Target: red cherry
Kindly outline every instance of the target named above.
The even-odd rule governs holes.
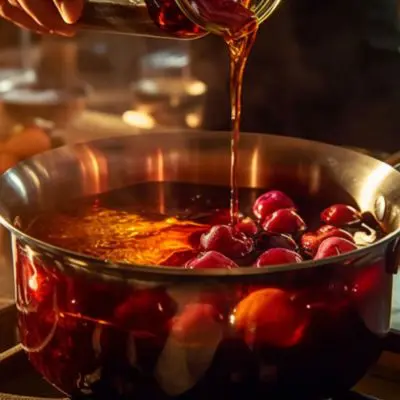
[[[253,250],[253,241],[240,232],[237,232],[229,226],[225,225],[218,225],[212,227],[209,232],[201,236],[200,243],[201,248],[207,251],[216,251],[221,253],[228,257],[237,258],[247,255]]]
[[[295,234],[306,229],[306,225],[302,218],[292,209],[281,209],[266,217],[263,224],[263,229],[267,232],[274,233],[278,233]]]
[[[330,237],[340,237],[345,239],[351,242],[354,242],[353,236],[348,232],[342,229],[329,225],[324,225],[318,229],[315,233],[311,232],[305,233],[301,238],[301,245],[305,252],[313,257],[316,253],[321,243],[326,239]]]
[[[316,260],[322,259],[335,256],[352,251],[357,249],[357,246],[353,243],[343,238],[337,237],[331,237],[322,241],[314,258]]]
[[[274,190],[266,193],[257,198],[253,206],[253,213],[258,219],[263,220],[269,215],[278,210],[288,208],[295,208],[293,201],[285,194],[280,191]]]
[[[144,289],[142,290],[137,290],[120,305],[115,309],[114,316],[116,324],[137,333],[140,337],[152,336],[167,332],[169,322],[176,312],[176,304],[168,294],[163,289]]]
[[[283,248],[297,252],[298,246],[294,239],[291,236],[283,234],[271,234],[263,231],[257,236],[256,241],[256,246],[257,250],[261,251],[274,248]]]
[[[284,248],[273,248],[265,252],[257,259],[256,263],[256,267],[259,268],[266,266],[275,265],[289,264],[294,263],[300,263],[303,261],[301,256],[295,252]]]
[[[200,254],[198,257],[191,260],[186,263],[185,267],[188,269],[201,269],[224,268],[237,268],[238,266],[236,263],[222,254],[216,251],[210,251]]]
[[[342,204],[336,204],[324,210],[321,214],[321,220],[327,224],[338,226],[343,226],[352,224],[357,223],[361,221],[362,217],[361,213],[354,208],[348,205]]]
[[[250,237],[255,235],[258,232],[258,228],[256,224],[250,217],[246,217],[238,222],[235,227],[236,230]]]
[[[193,250],[183,250],[185,251],[181,251],[175,252],[171,255],[164,261],[160,264],[164,266],[175,267],[180,267],[184,266],[187,262],[191,260],[196,256],[196,252]]]
[[[278,347],[289,347],[297,344],[301,341],[305,329],[308,323],[308,316],[305,309],[299,308],[290,294],[280,289],[270,288],[255,291],[245,298],[237,305],[235,315],[235,326],[244,336],[246,343],[250,346],[257,344],[268,345]]]

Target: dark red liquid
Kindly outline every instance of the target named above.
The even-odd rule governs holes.
[[[51,382],[69,394],[93,394],[100,399],[219,399],[223,398],[320,399],[349,388],[361,377],[380,354],[380,337],[386,333],[389,317],[383,305],[390,309],[390,276],[385,273],[385,258],[379,254],[364,258],[364,264],[351,265],[357,261],[350,257],[343,263],[305,270],[301,269],[270,274],[224,279],[183,278],[185,271],[179,276],[140,275],[133,266],[124,274],[109,272],[101,276],[99,267],[92,261],[88,266],[81,260],[41,251],[38,247],[17,240],[16,247],[17,300],[21,341],[33,364]],[[82,230],[102,218],[101,208],[115,216],[125,213],[122,219],[138,213],[153,221],[165,220],[166,215],[199,224],[214,223],[215,208],[225,208],[230,188],[168,183],[146,183],[90,199],[85,199],[38,218],[29,229],[30,234],[50,243],[81,252],[90,243],[88,254],[97,248],[102,254],[132,245],[135,241],[121,240],[117,230],[110,236],[110,226],[101,224],[91,231],[93,235],[82,235]],[[331,193],[337,193],[336,201],[352,204],[352,199],[337,187],[315,198],[302,197],[297,187],[281,187],[292,197],[311,229],[317,224],[319,212],[332,203]],[[247,214],[260,190],[240,189],[241,211]],[[185,228],[177,226],[177,231],[186,233],[194,227],[187,223]],[[133,233],[127,230],[125,238]]]
[[[109,2],[95,1],[85,1],[85,4],[82,16],[79,21],[79,25],[85,28],[106,31],[147,36],[162,37],[173,37],[185,39],[200,37],[204,35],[205,31],[188,19],[180,10],[174,0],[146,0],[146,5],[138,5],[133,2],[124,4],[115,3],[111,0]]]

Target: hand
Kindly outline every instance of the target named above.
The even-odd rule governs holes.
[[[73,25],[79,18],[81,14],[84,0],[0,0],[0,17],[10,21],[19,27],[31,30],[37,33],[45,34],[47,33],[68,36],[72,36],[75,32],[75,28]]]

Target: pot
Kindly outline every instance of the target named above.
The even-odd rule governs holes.
[[[182,182],[200,184],[226,185],[229,180],[230,158],[228,133],[187,131],[119,137],[59,148],[24,161],[0,177],[0,209],[3,224],[12,234],[19,327],[22,344],[32,363],[45,378],[67,394],[100,399],[212,399],[231,398],[324,399],[348,390],[363,376],[380,355],[390,330],[392,278],[399,265],[400,173],[385,163],[349,150],[310,141],[266,135],[242,134],[238,182],[240,187],[278,188],[295,197],[328,197],[331,204],[353,198],[362,211],[370,211],[388,232],[386,236],[370,246],[332,258],[264,269],[246,268],[227,270],[185,270],[170,267],[136,266],[106,262],[49,245],[25,234],[33,217],[66,204],[78,197],[95,195],[141,182]]]

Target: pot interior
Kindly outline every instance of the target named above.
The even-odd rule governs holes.
[[[77,198],[90,196],[126,187],[140,182],[176,182],[227,186],[229,182],[230,166],[230,133],[189,131],[187,132],[148,134],[111,138],[60,148],[34,157],[17,165],[0,178],[0,212],[6,222],[13,224],[17,221],[22,232],[33,216],[43,211],[53,210]],[[386,164],[372,158],[349,150],[310,141],[269,135],[242,134],[240,145],[238,186],[250,188],[273,188],[283,190],[295,198],[324,197],[331,204],[339,202],[354,203],[363,211],[371,211],[390,233],[399,227],[400,183],[400,173]]]

